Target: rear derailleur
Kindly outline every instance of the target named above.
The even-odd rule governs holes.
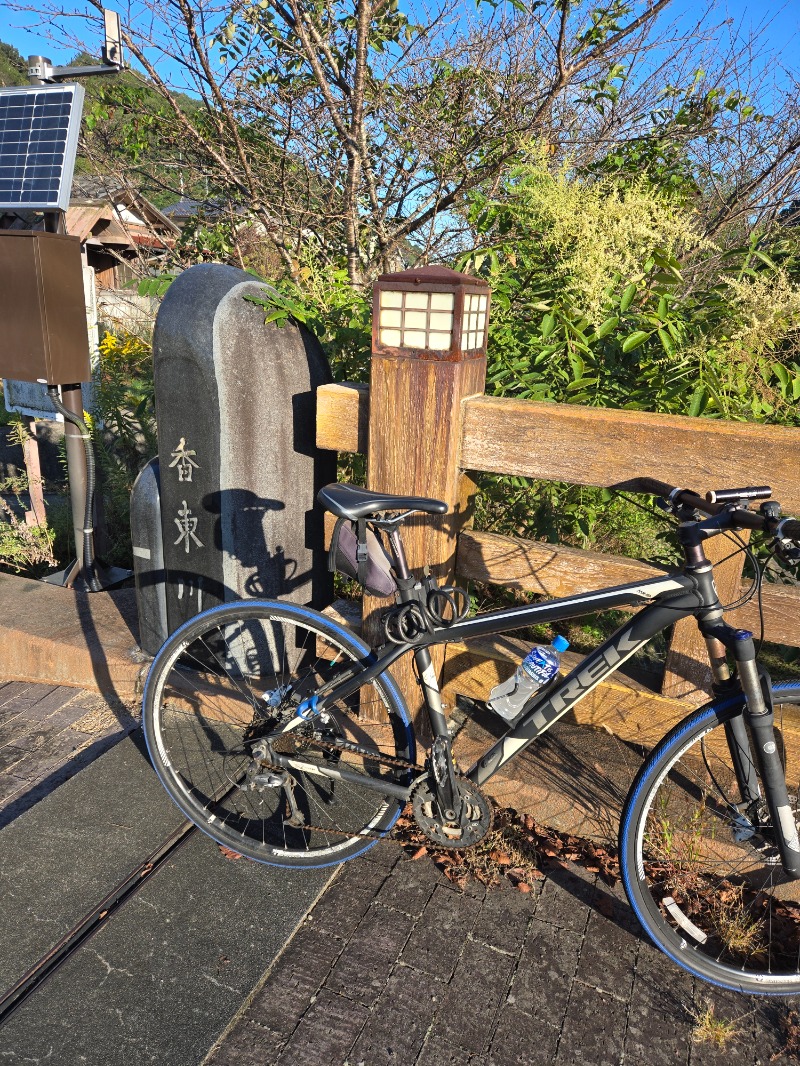
[[[260,739],[251,747],[251,758],[245,773],[245,778],[238,786],[241,791],[250,792],[262,792],[268,789],[282,789],[287,803],[288,816],[283,819],[284,824],[296,828],[303,828],[306,824],[305,816],[298,807],[295,796],[295,780],[287,770],[268,765],[272,760],[273,753],[268,740]]]

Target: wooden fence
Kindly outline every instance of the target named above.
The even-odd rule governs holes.
[[[470,472],[488,472],[602,487],[622,486],[633,478],[650,477],[696,490],[768,483],[787,514],[800,514],[800,431],[707,419],[562,405],[484,396],[485,360],[472,358],[453,365],[409,356],[372,358],[371,385],[333,384],[318,390],[317,442],[321,447],[367,455],[368,486],[383,491],[439,497],[449,504],[452,512],[440,519],[411,520],[405,540],[412,567],[428,561],[440,579],[476,580],[552,596],[562,596],[652,576],[659,569],[641,561],[529,540],[476,532],[469,528],[474,490]],[[705,651],[692,618],[675,625],[660,695],[620,678],[600,687],[575,710],[579,721],[602,724],[628,739],[645,739],[650,719],[676,720],[687,712],[687,703],[703,699],[710,680]],[[448,646],[446,663],[439,659],[445,693],[485,697],[490,687],[518,662],[523,647],[511,638]],[[765,632],[769,641],[800,647],[800,592],[789,586],[766,584],[763,593]],[[741,590],[743,555],[735,555],[716,569],[716,581],[723,602],[735,601]],[[419,688],[408,663],[393,670],[413,709],[419,707]],[[728,616],[735,624],[759,632],[758,606],[754,600]],[[386,602],[364,597],[364,628],[373,637],[377,611]],[[721,536],[706,543],[709,557],[717,562],[730,554],[730,542]]]

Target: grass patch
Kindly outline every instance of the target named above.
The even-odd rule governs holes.
[[[725,1047],[741,1034],[739,1023],[741,1019],[727,1019],[717,1015],[713,1003],[707,1002],[705,1006],[693,1013],[694,1025],[692,1036],[693,1042],[709,1044],[720,1049]]]

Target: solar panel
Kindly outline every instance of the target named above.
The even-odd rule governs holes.
[[[48,85],[0,89],[0,209],[66,210],[69,203],[84,97],[84,88],[76,84],[66,85]]]

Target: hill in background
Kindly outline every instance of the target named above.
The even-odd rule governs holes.
[[[0,86],[4,87],[28,84],[27,73],[27,62],[14,46],[0,41]]]

